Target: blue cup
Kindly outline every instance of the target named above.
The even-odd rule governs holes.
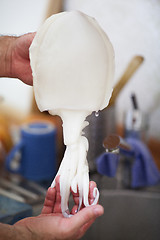
[[[52,179],[55,175],[56,171],[56,129],[52,124],[44,122],[35,122],[37,123],[32,123],[21,126],[21,136],[20,141],[17,145],[16,144],[8,155],[5,163],[7,170],[13,173],[17,173],[23,176],[24,178],[35,181],[43,181]],[[16,167],[14,166],[17,161],[18,156],[18,164],[16,164]]]

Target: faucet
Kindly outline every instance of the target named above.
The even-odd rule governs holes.
[[[112,134],[110,135],[104,139],[103,143],[103,147],[104,147],[106,152],[108,153],[117,154],[119,158],[119,163],[118,165],[116,177],[117,181],[117,187],[118,189],[131,188],[131,173],[132,165],[134,161],[133,155],[131,154],[127,154],[128,151],[132,152],[132,148],[123,138],[116,134]]]

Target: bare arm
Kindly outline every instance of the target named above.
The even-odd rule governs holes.
[[[97,218],[103,214],[103,207],[99,205],[90,206],[88,207],[84,207],[77,213],[76,213],[79,203],[79,195],[72,192],[75,204],[71,212],[74,216],[70,218],[64,218],[61,211],[61,202],[60,189],[58,179],[55,188],[49,188],[45,199],[44,206],[40,215],[36,217],[25,218],[13,225],[4,224],[0,224],[0,240],[53,240],[60,239],[66,240],[70,239],[74,240],[79,239],[84,235],[87,230]],[[90,203],[94,201],[93,190],[96,185],[94,182],[90,182],[89,199]]]

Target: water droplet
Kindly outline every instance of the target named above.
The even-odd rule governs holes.
[[[97,110],[95,113],[96,118],[97,117],[99,116],[99,112]]]

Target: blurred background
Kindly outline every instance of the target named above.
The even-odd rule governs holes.
[[[107,125],[105,132],[96,125],[95,128],[99,130],[96,139],[96,143],[91,141],[91,147],[97,144],[101,144],[104,137],[113,132],[123,137],[126,137],[126,132],[132,130],[132,124],[133,118],[140,122],[136,131],[143,131],[145,135],[145,139],[140,139],[145,142],[153,155],[156,165],[160,168],[160,103],[160,75],[159,71],[160,65],[160,0],[136,0],[132,1],[122,0],[34,0],[16,0],[12,1],[8,0],[0,0],[0,35],[14,35],[18,36],[30,32],[36,31],[46,18],[52,14],[63,11],[78,10],[83,12],[95,18],[104,31],[106,32],[113,46],[115,53],[115,67],[114,86],[116,86],[116,90],[112,104],[108,107],[107,111],[104,115],[100,113],[99,119],[103,117],[102,122]],[[57,149],[58,155],[58,163],[62,157],[64,149],[62,138],[61,120],[47,115],[47,114],[40,114],[35,104],[32,87],[23,84],[20,80],[16,79],[0,78],[0,140],[6,144],[5,151],[8,152],[12,147],[16,141],[15,133],[21,124],[25,122],[30,122],[34,120],[48,120],[54,124],[58,133],[58,139]],[[98,139],[101,130],[105,134]],[[154,211],[158,214],[159,208]],[[141,237],[135,239],[143,239],[142,234]],[[92,123],[96,120],[90,119]],[[89,138],[91,133],[87,132]],[[154,239],[158,239],[156,235]],[[95,138],[95,135],[90,138]],[[103,196],[104,199],[106,192]]]
[[[0,0],[0,34],[5,35],[19,35],[30,32],[36,31],[46,18],[52,14],[62,11],[79,10],[95,18],[111,40],[115,53],[115,69],[114,86],[122,79],[121,85],[116,87],[120,89],[114,100],[114,108],[116,131],[123,136],[127,113],[133,109],[133,102],[130,94],[135,93],[140,112],[145,115],[145,121],[147,121],[146,132],[149,144],[155,156],[159,150],[160,134],[159,120],[160,118],[160,81],[159,77],[160,55],[159,45],[160,33],[159,27],[160,21],[160,0],[135,0],[134,3],[130,1],[120,0],[110,1],[112,0],[84,0],[33,0],[17,0],[13,1],[5,0]],[[2,114],[17,122],[22,121],[33,113],[36,107],[34,100],[32,87],[26,85],[17,79],[0,78],[0,110]],[[140,59],[140,63],[133,63],[137,55]],[[115,130],[113,126],[108,127]],[[128,66],[130,67],[126,73]],[[108,116],[108,121],[111,121]]]
[[[0,5],[0,33],[3,35],[19,35],[37,30],[49,13],[48,7],[51,2],[62,2],[63,6],[63,10],[74,10],[76,9],[94,17],[107,34],[112,42],[115,52],[115,60],[116,66],[114,82],[116,84],[126,69],[129,63],[134,56],[139,55],[144,57],[144,62],[128,82],[117,97],[116,104],[117,122],[122,124],[124,114],[131,106],[130,96],[132,92],[135,92],[138,100],[140,109],[150,115],[150,125],[149,134],[154,137],[160,140],[160,130],[159,126],[160,110],[159,101],[160,103],[160,86],[159,73],[160,55],[159,44],[160,32],[159,28],[160,20],[160,4],[159,0],[135,0],[134,2],[122,0],[118,1],[104,0],[91,0],[93,1],[85,0],[67,0],[61,1],[37,0],[31,1],[17,0],[13,1],[5,0],[1,0]],[[25,85],[16,79],[1,79],[0,96],[4,99],[3,104],[8,105],[18,111],[24,116],[30,113],[32,102],[32,88]],[[1,108],[2,106],[2,99],[1,101]]]

